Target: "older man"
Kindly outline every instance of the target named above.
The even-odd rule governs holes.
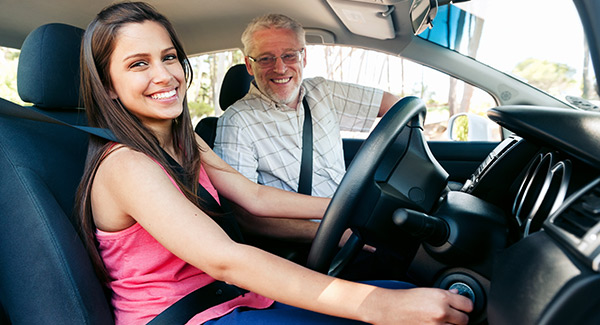
[[[312,124],[313,140],[312,146],[313,156],[312,190],[305,193],[330,198],[337,188],[345,172],[342,143],[340,131],[368,131],[377,116],[381,116],[398,100],[396,96],[378,89],[317,78],[302,79],[302,73],[307,61],[304,29],[298,22],[284,15],[269,14],[253,19],[242,35],[247,70],[255,78],[247,95],[229,107],[219,119],[214,150],[228,163],[250,179],[259,183],[291,191],[297,191],[301,166],[303,130],[306,105],[309,106]]]
[[[228,163],[250,179],[259,183],[291,191],[298,191],[302,156],[304,123],[307,112],[312,125],[313,141],[307,144],[313,155],[309,189],[300,192],[317,196],[332,197],[345,173],[343,150],[340,130],[369,131],[376,117],[384,115],[399,98],[382,90],[318,78],[302,79],[302,72],[307,62],[306,54],[305,31],[299,23],[287,16],[276,14],[269,14],[253,19],[242,35],[247,71],[255,77],[247,95],[229,107],[218,120],[214,151]],[[243,211],[237,211],[238,220],[244,229],[250,233],[305,242],[309,242],[313,239],[319,223],[303,220],[271,219],[254,217]],[[401,257],[379,250],[374,254],[363,252],[358,260],[344,276],[350,278],[392,278],[399,275],[406,265]]]

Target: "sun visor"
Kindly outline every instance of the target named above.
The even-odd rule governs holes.
[[[395,7],[387,4],[395,1],[387,1],[383,2],[375,1],[369,1],[327,0],[327,1],[343,24],[353,33],[359,35],[379,39],[391,39],[395,38],[395,30],[392,18],[392,13]],[[397,0],[398,3],[404,0]]]

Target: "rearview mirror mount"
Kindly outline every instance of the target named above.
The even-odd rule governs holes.
[[[414,35],[418,35],[427,29],[433,27],[432,23],[437,13],[438,5],[438,0],[413,0],[411,4],[410,11],[410,16]]]
[[[427,29],[433,27],[433,20],[437,14],[439,5],[440,6],[456,3],[471,1],[469,0],[412,0],[411,6],[409,11],[414,35],[418,35]]]

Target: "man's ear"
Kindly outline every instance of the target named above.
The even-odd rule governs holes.
[[[252,76],[254,76],[254,75],[251,64],[250,60],[247,55],[244,57],[245,61],[245,65],[248,73]]]
[[[307,50],[305,46],[304,51],[304,53],[302,62],[303,64],[303,68],[305,68],[307,63]]]

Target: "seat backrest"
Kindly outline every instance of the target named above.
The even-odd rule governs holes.
[[[245,64],[238,64],[229,68],[223,79],[219,99],[219,105],[223,111],[238,100],[244,97],[248,93],[251,83],[254,78],[248,73]],[[200,135],[211,148],[213,147],[216,134],[216,129],[218,117],[210,116],[211,117],[206,117],[199,121],[195,128],[195,132]]]
[[[82,175],[87,151],[88,135],[80,131],[64,126],[4,116],[0,114],[0,301],[9,321],[15,324],[109,324],[113,322],[111,310],[84,246],[77,233],[72,218],[72,211],[76,188]],[[39,27],[29,35],[22,46],[17,75],[19,94],[24,101],[33,103],[33,108],[73,124],[85,124],[85,113],[79,106],[79,49],[83,30],[63,24],[50,24]],[[0,99],[0,106],[7,105],[6,101]]]

